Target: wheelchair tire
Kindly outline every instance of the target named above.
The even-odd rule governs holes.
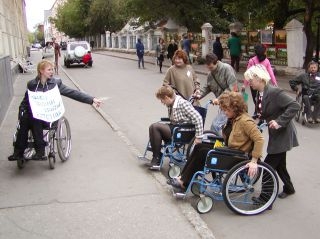
[[[23,169],[24,168],[26,164],[26,160],[24,159],[18,159],[17,162],[17,166],[19,169]]]
[[[70,125],[68,121],[65,117],[63,117],[59,119],[56,133],[57,144],[57,148],[59,156],[62,161],[65,161],[69,159],[71,152],[71,132]]]
[[[172,179],[176,177],[180,176],[181,172],[181,168],[177,165],[173,164],[169,166],[168,175],[168,177]]]
[[[188,144],[186,152],[186,157],[188,158],[192,152],[195,145],[194,146],[194,142],[196,138],[197,137],[193,137],[189,144]],[[209,130],[205,130],[203,133],[203,135],[214,136],[216,136],[213,131]]]
[[[279,187],[278,180],[277,176],[272,167],[267,164],[263,162],[258,162],[258,170],[261,170],[261,182],[258,183],[254,178],[252,179],[246,174],[247,170],[246,165],[249,161],[245,161],[240,163],[236,165],[228,172],[224,181],[222,190],[224,202],[225,202],[229,209],[238,214],[245,215],[255,215],[261,213],[271,207],[277,196]],[[266,186],[263,189],[262,184]],[[260,198],[260,195],[264,195]],[[266,185],[267,181],[268,185]]]
[[[48,159],[49,163],[49,167],[50,169],[54,169],[55,168],[55,164],[56,160],[54,155],[50,155],[49,153]]]
[[[201,214],[207,213],[211,211],[214,205],[214,202],[212,198],[208,196],[200,196],[199,200],[197,202],[197,211]]]

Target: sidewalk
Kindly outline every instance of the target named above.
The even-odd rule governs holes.
[[[276,73],[276,78],[280,87],[288,92],[292,93],[292,91],[288,83],[289,79],[304,72],[304,70],[303,69],[299,69],[282,66],[275,66],[277,74]],[[121,58],[130,60],[137,61],[137,57],[135,54],[115,51],[103,50],[99,49],[92,52],[96,54],[101,54],[109,56]],[[206,75],[209,73],[205,64],[201,65],[194,63],[192,66],[196,73],[202,75]],[[241,83],[243,78],[243,74],[246,69],[246,62],[241,61],[243,62],[240,62],[240,72],[236,73],[237,77]],[[144,56],[144,59],[145,63],[154,64],[156,64],[156,60],[155,57],[151,56]],[[171,66],[171,61],[167,59],[166,58],[162,66],[167,67],[167,68]],[[225,62],[229,63],[228,60],[223,59],[223,62]]]
[[[14,85],[14,96],[5,118],[0,128],[0,136],[2,140],[0,147],[0,166],[2,171],[0,175],[0,238],[27,238],[33,239],[48,238],[90,238],[94,239],[109,238],[182,238],[214,238],[210,230],[191,206],[189,202],[177,201],[172,197],[165,182],[156,174],[150,173],[143,165],[139,164],[130,150],[117,133],[110,128],[103,117],[96,112],[93,107],[63,97],[66,110],[66,116],[70,122],[72,134],[72,151],[70,160],[62,164],[58,157],[55,170],[49,170],[47,161],[42,162],[30,161],[23,170],[18,170],[15,162],[9,162],[6,157],[12,153],[12,134],[15,128],[18,107],[26,89],[26,82],[35,77],[35,74],[19,74]],[[60,71],[60,77],[64,79],[63,83],[75,89],[73,80],[68,78],[61,66]],[[32,61],[38,62],[39,58]]]

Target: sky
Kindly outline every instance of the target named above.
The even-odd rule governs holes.
[[[28,30],[33,32],[34,30],[34,26],[35,26],[40,23],[43,23],[44,19],[44,10],[50,10],[56,0],[25,0],[26,6],[26,10],[27,26]]]

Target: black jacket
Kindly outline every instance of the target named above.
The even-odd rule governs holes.
[[[30,80],[27,84],[27,89],[31,91],[40,91],[45,92],[52,89],[57,85],[59,89],[61,95],[65,96],[83,103],[92,104],[93,102],[93,97],[87,94],[71,88],[63,84],[61,79],[52,78],[48,79],[45,85],[42,85],[38,77],[34,78],[36,79]],[[22,111],[24,114],[32,112],[30,107],[28,95],[28,91],[26,91],[23,99],[20,105],[19,110],[19,114],[20,116]]]

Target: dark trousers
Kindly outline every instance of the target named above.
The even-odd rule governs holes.
[[[235,56],[231,55],[231,66],[236,70],[234,71],[239,72],[239,66],[240,60],[240,56]]]
[[[303,101],[305,105],[305,109],[304,110],[308,118],[312,117],[315,120],[320,117],[320,101],[319,97],[310,98],[310,96],[308,95],[303,95]],[[314,105],[314,109],[315,110],[311,111],[311,107],[312,103]]]
[[[158,158],[160,157],[161,147],[162,141],[168,142],[171,138],[171,130],[169,125],[168,124],[158,123],[153,123],[149,128],[149,138],[153,154],[153,158]]]
[[[38,152],[44,151],[44,149],[46,144],[43,138],[43,127],[45,123],[43,121],[35,119],[31,116],[27,114],[26,114],[20,117],[20,128],[18,129],[17,136],[15,144],[15,151],[21,153],[25,152],[24,151],[27,147],[28,135],[28,131],[31,130],[34,140],[35,150]]]
[[[140,65],[142,62],[142,66],[144,69],[144,56],[142,55],[138,55],[138,66],[140,69]]]
[[[283,192],[287,193],[288,194],[293,194],[295,191],[293,184],[292,184],[290,176],[286,168],[286,152],[282,152],[284,153],[272,154],[268,154],[265,159],[264,162],[270,165],[278,174],[284,185],[283,186]]]
[[[206,160],[207,153],[213,148],[212,144],[210,144],[200,143],[195,146],[193,151],[189,158],[188,157],[187,162],[182,171],[181,176],[181,180],[183,181],[183,185],[187,188],[194,174],[198,171],[202,171],[204,168]]]

